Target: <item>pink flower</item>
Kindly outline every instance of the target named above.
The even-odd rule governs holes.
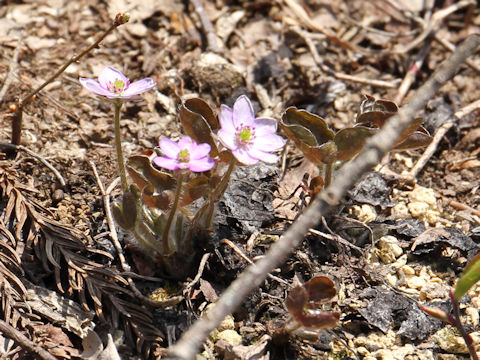
[[[157,166],[171,170],[184,169],[188,169],[194,172],[201,172],[210,170],[215,164],[214,160],[207,156],[211,149],[210,145],[205,143],[198,144],[189,137],[185,136],[177,143],[168,138],[164,138],[160,140],[159,145],[160,149],[165,156],[159,156],[154,158],[153,161]]]
[[[235,102],[232,109],[226,105],[222,105],[219,117],[221,128],[218,132],[218,137],[221,143],[232,152],[237,160],[246,165],[252,165],[261,160],[268,163],[276,163],[278,156],[270,152],[282,149],[287,140],[276,134],[277,128],[277,121],[272,118],[256,118],[251,104],[247,96],[241,95]]]
[[[87,78],[80,78],[79,80],[82,86],[91,92],[112,99],[116,98],[123,99],[129,99],[134,98],[138,95],[155,87],[156,83],[151,78],[147,78],[131,83],[127,77],[119,71],[111,67],[106,67],[99,73],[98,82],[96,80]]]

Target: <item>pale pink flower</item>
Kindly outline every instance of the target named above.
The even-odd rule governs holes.
[[[287,141],[277,134],[277,122],[275,119],[266,117],[256,118],[254,112],[253,108],[249,100],[246,96],[242,95],[234,102],[233,109],[225,105],[222,105],[219,117],[221,128],[217,134],[220,142],[229,149],[238,161],[246,165],[253,165],[259,161],[263,161],[269,163],[274,163],[279,159],[277,155],[270,153],[282,148]]]
[[[150,78],[145,78],[141,80],[131,83],[127,77],[119,71],[111,67],[105,67],[100,73],[97,80],[86,78],[80,78],[79,80],[82,86],[91,92],[112,99],[118,98],[125,100],[135,98],[140,94],[153,88],[157,85],[154,80]]]
[[[164,155],[155,157],[153,161],[157,166],[171,170],[188,169],[194,172],[201,172],[210,170],[215,164],[214,160],[208,156],[211,150],[210,145],[205,143],[198,144],[188,136],[185,136],[177,143],[168,138],[164,138],[160,140],[159,145],[160,149]]]

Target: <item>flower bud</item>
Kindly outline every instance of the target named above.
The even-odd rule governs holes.
[[[122,25],[128,22],[130,18],[130,14],[128,12],[126,13],[118,13],[115,18],[115,22],[114,20],[116,26]]]

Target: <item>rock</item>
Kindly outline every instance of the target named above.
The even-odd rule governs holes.
[[[425,280],[422,278],[417,276],[413,276],[409,275],[411,276],[406,276],[405,279],[406,284],[409,288],[421,290],[426,284]]]
[[[353,215],[360,221],[364,223],[368,223],[373,221],[377,218],[377,214],[374,207],[371,205],[366,204],[362,204],[361,206],[356,205],[352,206],[349,212]]]
[[[395,237],[388,235],[383,237],[378,241],[377,246],[380,248],[376,252],[377,256],[381,259],[383,263],[388,264],[394,263],[398,257],[403,254],[403,249],[398,245],[398,241]]]
[[[221,332],[221,331],[228,330],[232,330],[235,328],[234,323],[234,319],[232,315],[227,315],[227,316],[220,324],[217,329]]]
[[[240,334],[239,334],[234,330],[223,330],[225,331],[220,331],[216,336],[218,340],[223,340],[227,342],[231,345],[233,346],[237,346],[241,344],[242,340],[242,338]]]
[[[450,353],[461,354],[468,354],[468,350],[463,338],[457,335],[457,331],[451,326],[446,326],[435,333],[432,337],[433,341],[438,344],[439,347],[446,352]]]

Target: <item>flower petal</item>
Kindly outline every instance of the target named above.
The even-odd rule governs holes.
[[[235,133],[235,127],[233,123],[233,110],[227,106],[222,104],[221,109],[219,114],[219,118],[221,129],[229,133]]]
[[[190,155],[192,151],[192,150],[196,145],[196,144],[189,136],[185,136],[179,140],[178,144],[178,148],[181,150],[187,150]]]
[[[80,78],[79,80],[82,86],[89,91],[101,96],[105,96],[109,97],[113,94],[102,88],[98,82],[92,79],[86,78]]]
[[[257,148],[256,148],[251,147],[248,151],[248,155],[253,158],[260,160],[267,163],[276,163],[278,158],[278,156],[269,152],[262,151]]]
[[[268,118],[264,117],[265,118],[256,118],[254,123],[255,131],[255,135],[260,137],[266,134],[271,134],[276,132],[277,130],[277,120],[276,120],[272,118]]]
[[[175,170],[179,168],[179,163],[174,159],[169,158],[160,156],[153,158],[153,163],[159,167],[165,168],[171,170]]]
[[[178,155],[181,150],[176,142],[173,141],[169,138],[162,138],[159,143],[159,146],[162,152],[168,157],[176,160],[176,159]]]
[[[98,80],[100,84],[104,89],[108,89],[108,84],[111,83],[115,82],[116,80],[120,80],[122,81],[126,84],[129,80],[124,74],[117,70],[112,67],[105,67],[100,73],[98,77]]]
[[[256,137],[253,142],[252,148],[254,148],[261,151],[265,151],[269,152],[278,150],[282,148],[286,144],[286,140],[280,136],[275,134],[266,134],[260,137],[256,133]]]
[[[235,134],[225,130],[223,128],[218,131],[217,135],[220,142],[227,148],[231,150],[235,150],[239,147],[238,146],[235,139]]]
[[[192,171],[196,172],[200,172],[207,171],[213,168],[216,162],[212,159],[207,157],[203,157],[205,158],[192,160],[189,163],[189,169]]]
[[[253,157],[243,148],[241,147],[237,149],[232,151],[232,153],[238,161],[245,165],[252,165],[258,162],[260,160],[258,159]]]
[[[137,81],[136,81],[129,85],[129,87],[122,93],[122,97],[128,97],[138,95],[152,89],[156,86],[156,82],[153,79],[149,78],[144,78],[144,79]]]
[[[190,159],[193,160],[197,160],[205,157],[209,154],[211,150],[211,146],[210,145],[206,143],[202,143],[192,148],[190,152]]]
[[[253,126],[255,118],[254,110],[249,99],[245,95],[241,95],[235,102],[233,106],[233,123],[236,128],[247,126]]]

